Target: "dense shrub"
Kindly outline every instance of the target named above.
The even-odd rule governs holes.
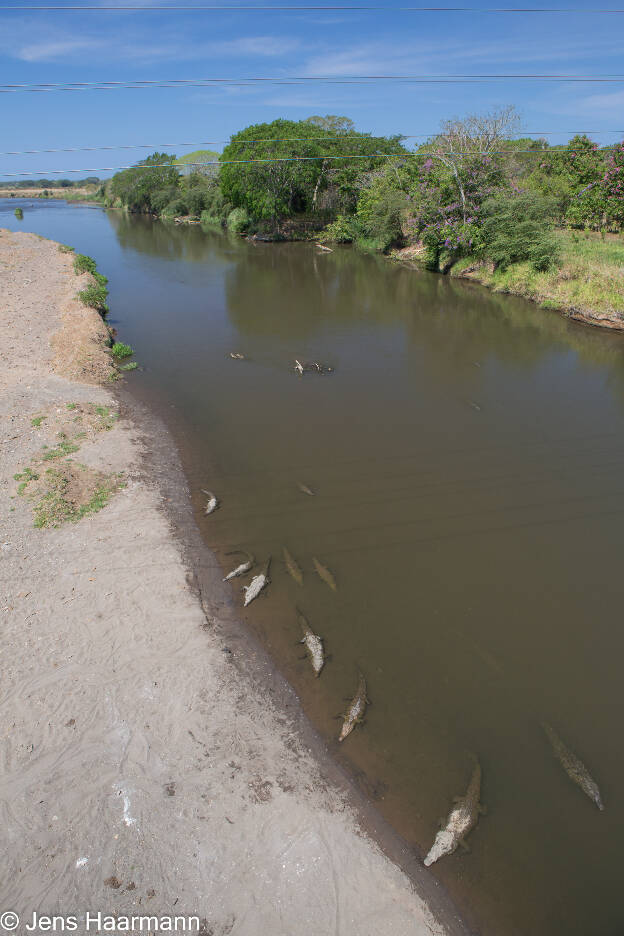
[[[357,219],[362,230],[364,238],[371,239],[378,245],[375,249],[384,250],[393,245],[399,244],[403,239],[403,223],[407,208],[407,198],[405,192],[390,185],[391,175],[385,175],[374,180],[373,184],[362,192],[357,207]]]
[[[217,219],[224,223],[233,207],[231,203],[227,201],[220,186],[217,181],[212,181],[203,191],[203,208],[201,213],[203,222],[204,218]]]
[[[178,196],[166,205],[162,212],[163,217],[172,218],[170,217],[186,216],[189,212],[186,202],[182,197]]]
[[[108,306],[106,302],[108,291],[104,285],[96,284],[91,284],[77,294],[80,300],[86,305],[97,310],[102,314],[108,313]]]
[[[200,216],[200,220],[202,227],[223,227],[224,223],[224,219],[218,216],[212,215],[208,210],[203,210]]]
[[[337,219],[326,226],[324,230],[319,234],[318,239],[321,242],[350,243],[354,241],[358,235],[359,229],[356,219],[343,215],[339,215]]]
[[[228,214],[227,221],[227,228],[233,233],[239,234],[247,231],[249,227],[250,221],[249,215],[245,209],[240,207],[234,209]]]
[[[159,215],[164,213],[168,205],[178,197],[180,191],[178,183],[174,184],[169,184],[152,194],[150,199],[151,209],[154,213]]]
[[[529,261],[535,270],[541,271],[546,270],[555,264],[558,254],[558,247],[552,235],[552,221],[556,208],[552,200],[530,193],[525,193],[510,197],[501,197],[488,200],[483,207],[485,217],[481,233],[481,252],[493,261],[496,267],[504,269],[513,263]]]

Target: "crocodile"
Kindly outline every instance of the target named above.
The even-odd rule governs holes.
[[[570,778],[595,804],[600,811],[604,810],[604,806],[598,786],[581,760],[568,748],[550,725],[542,722],[542,727],[549,740],[555,755]]]
[[[284,546],[283,549],[284,560],[287,570],[293,579],[301,586],[303,585],[303,572],[294,558]]]
[[[340,743],[350,734],[356,725],[362,723],[366,707],[370,702],[367,696],[367,688],[364,676],[360,672],[357,691],[344,716],[343,724],[338,739]]]
[[[212,492],[202,489],[201,493],[205,494],[209,498],[205,508],[205,515],[208,515],[215,511],[219,506],[219,502],[216,496]]]
[[[235,568],[222,579],[222,581],[227,581],[244,574],[251,570],[254,564],[255,560],[253,555],[244,551],[235,551],[240,552],[247,557],[247,561],[243,562]],[[233,553],[228,553],[229,555]]]
[[[319,576],[333,591],[337,591],[337,585],[334,577],[332,573],[328,568],[318,561],[316,557],[312,557],[312,559],[315,570]]]
[[[298,608],[297,610],[298,620],[303,634],[303,638],[300,642],[304,644],[309,656],[311,664],[316,676],[319,677],[324,665],[325,661],[322,638],[317,635],[312,631],[306,618]]]
[[[468,834],[477,824],[479,815],[485,813],[485,809],[480,803],[481,769],[479,762],[475,759],[475,764],[469,785],[464,797],[454,797],[454,805],[445,822],[441,822],[441,827],[429,852],[424,860],[424,865],[428,867],[445,855],[452,854],[459,845],[468,850],[465,839]]]
[[[245,607],[251,603],[269,583],[269,569],[271,561],[271,557],[269,556],[263,571],[253,577],[249,585],[242,588],[245,593],[244,604]]]

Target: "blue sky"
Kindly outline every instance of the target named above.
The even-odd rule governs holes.
[[[144,12],[49,13],[5,10],[17,0],[0,0],[0,84],[139,79],[269,76],[344,76],[356,74],[474,74],[478,73],[623,74],[624,16],[525,14],[421,14],[392,12],[393,2],[377,13],[271,13],[264,11],[209,13],[155,12],[163,0],[125,0],[148,9]],[[348,114],[360,129],[380,133],[426,134],[435,131],[443,119],[510,103],[518,108],[527,131],[561,131],[549,138],[560,143],[574,130],[593,130],[599,142],[613,142],[619,136],[605,132],[624,126],[624,83],[576,84],[508,81],[491,84],[376,85],[321,85],[129,90],[1,94],[1,150],[223,140],[245,125],[282,117],[300,119],[315,113]],[[23,157],[0,156],[0,172],[121,166],[137,161],[144,153],[116,151],[104,153],[62,153]],[[588,8],[590,0],[565,0],[565,7]],[[602,0],[601,8],[617,8],[615,0]],[[109,5],[116,0],[90,0],[90,5]],[[79,5],[85,0],[63,0]]]

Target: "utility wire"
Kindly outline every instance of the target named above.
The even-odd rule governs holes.
[[[0,12],[10,11],[65,12],[137,12],[148,13],[171,12],[199,12],[203,13],[218,12],[224,13],[251,12],[287,12],[291,13],[312,12],[356,12],[411,13],[529,14],[566,14],[617,15],[624,14],[624,9],[560,8],[500,8],[434,7],[412,6],[392,7],[372,5],[358,6],[320,5],[316,6],[270,5],[257,6],[195,5],[169,5],[146,7],[133,5],[79,6],[10,5],[0,8]]]
[[[373,159],[390,158],[394,159],[419,158],[438,158],[442,156],[449,158],[455,158],[463,156],[483,156],[487,157],[498,156],[535,155],[542,157],[561,153],[560,151],[520,150],[505,150],[501,151],[461,151],[453,153],[444,152],[404,153],[345,154],[341,155],[329,154],[306,156],[273,157],[229,160],[218,160],[203,162],[182,164],[189,167],[205,168],[211,166],[220,166],[234,164],[256,164],[298,162],[306,162],[320,160]],[[173,162],[164,164],[55,170],[33,170],[29,172],[7,172],[0,170],[3,176],[12,176],[53,175],[75,173],[118,172],[130,169],[149,170],[164,168],[178,168]]]
[[[502,80],[586,83],[618,83],[624,81],[624,74],[600,75],[510,74],[471,75],[372,75],[333,77],[329,76],[257,77],[229,78],[167,79],[49,83],[43,84],[0,84],[0,93],[36,92],[41,93],[92,90],[112,90],[123,89],[142,90],[148,88],[170,88],[244,86],[250,87],[270,84],[304,86],[316,82],[325,85],[368,84],[392,82],[410,84],[436,84],[489,83]]]
[[[139,144],[126,144],[99,146],[52,148],[46,149],[0,152],[0,157],[11,156],[37,155],[51,153],[78,152],[112,151],[138,149],[157,149],[161,147],[168,149],[184,147],[191,147],[225,145],[244,145],[252,143],[319,142],[320,137],[303,137],[299,138],[268,138],[187,142]],[[624,129],[606,129],[598,130],[521,131],[518,135],[521,139],[528,135],[544,136],[565,134],[580,135],[599,134],[603,133],[624,134]],[[415,134],[399,134],[399,139],[403,140],[423,138],[427,139],[441,135],[439,130]],[[350,138],[346,135],[322,137],[322,142],[336,141],[343,142],[347,139],[354,143],[367,142],[367,138],[360,140]],[[204,165],[207,163],[181,163],[181,165]]]

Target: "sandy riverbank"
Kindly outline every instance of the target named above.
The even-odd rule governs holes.
[[[141,413],[126,392],[113,394],[102,319],[72,298],[82,285],[72,270],[72,256],[60,253],[56,245],[32,235],[0,232],[0,349],[2,513],[0,572],[4,626],[0,726],[3,773],[1,797],[4,868],[0,908],[14,910],[29,919],[32,912],[83,915],[88,911],[128,915],[197,914],[207,935],[346,936],[466,933],[437,884],[350,789],[299,712],[294,696],[239,624],[215,564],[195,529],[177,458],[162,427],[149,414]],[[375,830],[388,853],[410,873],[401,871],[364,830]],[[53,526],[63,515],[83,518]]]

